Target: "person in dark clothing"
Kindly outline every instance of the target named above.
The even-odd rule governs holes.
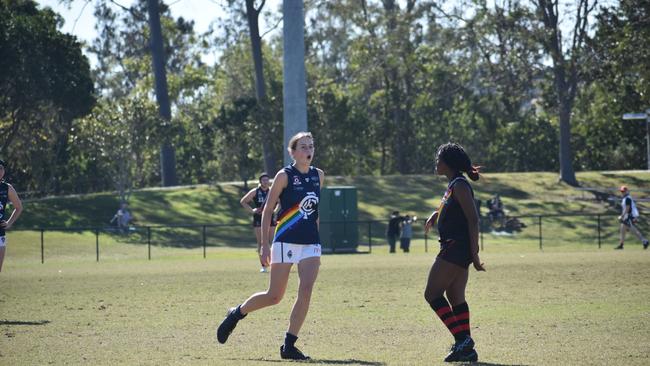
[[[408,215],[405,215],[401,223],[400,247],[404,253],[408,253],[410,250],[410,243],[413,235],[412,226],[413,222],[417,220],[417,217],[415,216],[412,217]]]
[[[241,198],[240,202],[241,206],[253,215],[253,226],[257,244],[257,253],[261,251],[262,244],[261,239],[261,227],[262,215],[271,185],[269,175],[266,173],[262,173],[258,178],[259,183],[258,187],[251,189],[246,195]],[[277,224],[275,215],[273,215],[269,233],[268,236],[269,240],[272,239],[273,233]],[[261,263],[260,273],[268,273],[268,267]],[[250,206],[251,201],[255,207]]]
[[[21,200],[13,186],[4,180],[6,165],[4,161],[0,160],[0,271],[2,270],[2,266],[4,259],[7,244],[6,239],[5,232],[10,229],[21,214],[23,209]],[[13,206],[13,210],[10,216],[6,210],[7,203],[11,203]]]
[[[455,342],[444,361],[449,362],[463,361],[468,362],[476,362],[478,357],[470,331],[470,313],[465,297],[465,290],[468,280],[468,268],[471,263],[478,272],[485,270],[479,258],[478,235],[478,213],[475,205],[473,189],[463,174],[467,174],[469,178],[475,181],[479,179],[478,168],[472,165],[470,158],[459,144],[448,143],[439,146],[436,161],[436,173],[447,177],[449,182],[439,207],[428,219],[425,224],[425,233],[429,231],[436,223],[440,237],[441,249],[430,271],[424,295],[427,302],[453,335]]]
[[[396,242],[400,235],[400,225],[403,220],[403,217],[399,215],[399,211],[393,211],[390,218],[387,229],[386,235],[389,246],[390,253],[395,253],[395,248]]]

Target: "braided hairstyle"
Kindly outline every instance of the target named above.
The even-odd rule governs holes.
[[[479,166],[473,166],[470,158],[460,144],[450,142],[445,144],[440,145],[437,151],[437,158],[443,161],[450,169],[461,172],[465,172],[471,180],[476,181],[479,179]]]

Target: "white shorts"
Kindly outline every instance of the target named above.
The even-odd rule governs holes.
[[[5,247],[6,247],[6,238],[5,236],[1,236],[0,239],[0,248]]]
[[[271,263],[298,263],[302,260],[308,258],[321,256],[321,244],[295,244],[283,242],[273,242],[271,250]]]

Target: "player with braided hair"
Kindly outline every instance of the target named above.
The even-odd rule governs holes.
[[[454,337],[455,342],[444,362],[466,361],[473,362],[478,361],[478,355],[474,347],[474,342],[471,337],[469,308],[465,299],[465,290],[468,280],[468,268],[471,263],[477,271],[484,271],[485,269],[479,258],[478,236],[479,228],[478,213],[475,205],[473,189],[463,174],[464,173],[474,181],[479,179],[478,167],[473,166],[471,160],[461,145],[454,143],[445,143],[438,148],[436,160],[436,173],[447,177],[449,181],[446,192],[438,209],[432,213],[425,224],[425,232],[429,231],[436,223],[440,237],[441,249],[430,271],[424,295],[426,300]]]

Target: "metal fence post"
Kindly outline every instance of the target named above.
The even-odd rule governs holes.
[[[151,260],[151,227],[149,226],[147,226],[147,236],[148,254],[148,260]]]
[[[202,229],[203,229],[202,234],[203,256],[204,260],[206,257],[206,225],[203,225]]]
[[[425,253],[428,253],[428,235],[425,231],[424,237],[425,241]]]
[[[41,228],[41,262],[43,265],[44,261],[44,229]]]
[[[95,229],[96,241],[96,261],[99,262],[99,229]]]
[[[539,249],[542,250],[542,218],[541,214],[538,218],[539,232]]]
[[[372,225],[372,221],[369,221],[368,224],[368,229],[369,247],[369,253],[373,252],[372,251],[372,233],[371,229]]]
[[[597,216],[597,222],[598,240],[598,247],[600,250],[601,246],[601,216],[599,213]]]

